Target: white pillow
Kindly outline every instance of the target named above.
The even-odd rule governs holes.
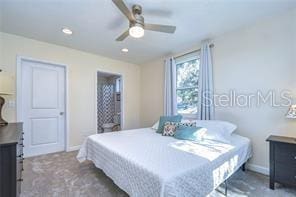
[[[198,127],[202,127],[207,129],[205,133],[204,133],[202,137],[203,139],[219,141],[225,143],[230,143],[230,138],[232,133],[236,130],[237,126],[229,122],[224,121],[210,120],[195,120],[197,128]]]
[[[157,121],[151,128],[155,130],[157,130],[159,126],[159,121]]]
[[[196,122],[198,120],[192,119],[182,119],[181,122],[183,123],[187,123]]]

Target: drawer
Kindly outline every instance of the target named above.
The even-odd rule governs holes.
[[[16,186],[16,196],[19,197],[21,193],[21,186],[22,182],[21,181],[17,181]]]
[[[23,144],[17,144],[17,149],[16,156],[18,157],[23,156]]]
[[[18,157],[16,161],[16,196],[20,196],[21,190],[21,185],[23,181],[23,175],[22,177],[23,171],[23,159],[22,157]]]
[[[22,175],[19,175],[21,176],[17,178],[16,183],[16,196],[20,196],[21,191],[21,187],[23,180]]]
[[[24,136],[22,131],[19,136],[18,141],[19,145],[21,142],[22,144],[24,140]]]
[[[17,170],[16,168],[17,176],[16,175],[17,179],[18,180],[22,179],[22,173],[24,169],[23,168],[23,160],[25,159],[21,158],[18,158],[17,161]]]
[[[280,164],[276,164],[275,169],[275,180],[281,183],[291,185],[296,185],[296,165],[290,165]]]
[[[21,135],[18,141],[19,145],[21,143],[23,143],[24,139],[23,135]]]
[[[278,162],[288,164],[295,164],[296,166],[296,145],[290,144],[276,143],[275,146],[275,161]]]

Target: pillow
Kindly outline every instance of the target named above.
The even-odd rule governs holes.
[[[196,122],[192,121],[194,122],[166,122],[165,124],[175,125],[177,127],[196,127]]]
[[[204,135],[204,129],[206,128],[198,127],[181,127],[177,129],[174,136],[177,139],[184,140],[197,141],[201,141],[202,139],[203,133]]]
[[[174,135],[176,131],[176,129],[180,128],[181,127],[194,127],[196,126],[196,122],[185,122],[187,123],[179,122],[166,122],[164,128],[162,135],[165,136],[174,136]]]
[[[172,124],[170,123],[172,122],[166,122],[164,128],[163,132],[162,133],[163,136],[174,136],[176,129],[177,128],[176,125]]]
[[[151,127],[153,130],[157,130],[159,125],[159,121],[158,121]]]
[[[195,120],[197,126],[208,128],[210,130],[214,130],[218,132],[224,133],[231,134],[237,129],[237,126],[231,123],[226,121],[214,120]]]
[[[206,131],[204,135],[203,134],[203,139],[217,141],[225,143],[230,143],[230,138],[232,133],[236,130],[237,126],[231,123],[225,121],[207,120],[195,120],[197,127],[202,127],[206,128]]]
[[[192,122],[196,122],[196,120],[194,119],[186,119],[184,118],[180,121],[183,123],[187,123],[190,122],[188,123]]]
[[[181,122],[182,116],[180,115],[176,115],[174,116],[162,116],[160,117],[158,129],[155,131],[158,133],[162,133],[164,129],[164,126],[166,122]]]

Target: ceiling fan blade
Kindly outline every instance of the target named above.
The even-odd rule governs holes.
[[[117,41],[122,41],[127,37],[129,36],[129,30],[126,31],[119,36],[116,40]]]
[[[151,9],[147,8],[147,9],[145,8],[144,12],[145,16],[150,15],[156,16],[159,17],[168,17],[172,16],[172,11],[168,10],[160,9]]]
[[[129,21],[135,21],[135,19],[132,13],[128,8],[123,1],[124,0],[112,0],[113,2],[123,14],[127,17]]]
[[[145,22],[145,29],[148,30],[161,32],[168,33],[174,33],[176,29],[176,27],[174,26],[165,25],[151,24],[146,24]]]

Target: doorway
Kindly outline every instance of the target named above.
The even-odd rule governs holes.
[[[123,109],[122,102],[122,76],[117,74],[109,73],[98,71],[97,74],[96,98],[97,100],[97,132],[100,133],[106,132],[117,131],[121,130],[123,124],[122,109]]]
[[[27,157],[62,151],[65,151],[66,137],[66,67],[63,65],[55,64],[23,58],[18,58],[17,85],[17,111],[18,121],[23,121],[24,141],[24,156]]]

